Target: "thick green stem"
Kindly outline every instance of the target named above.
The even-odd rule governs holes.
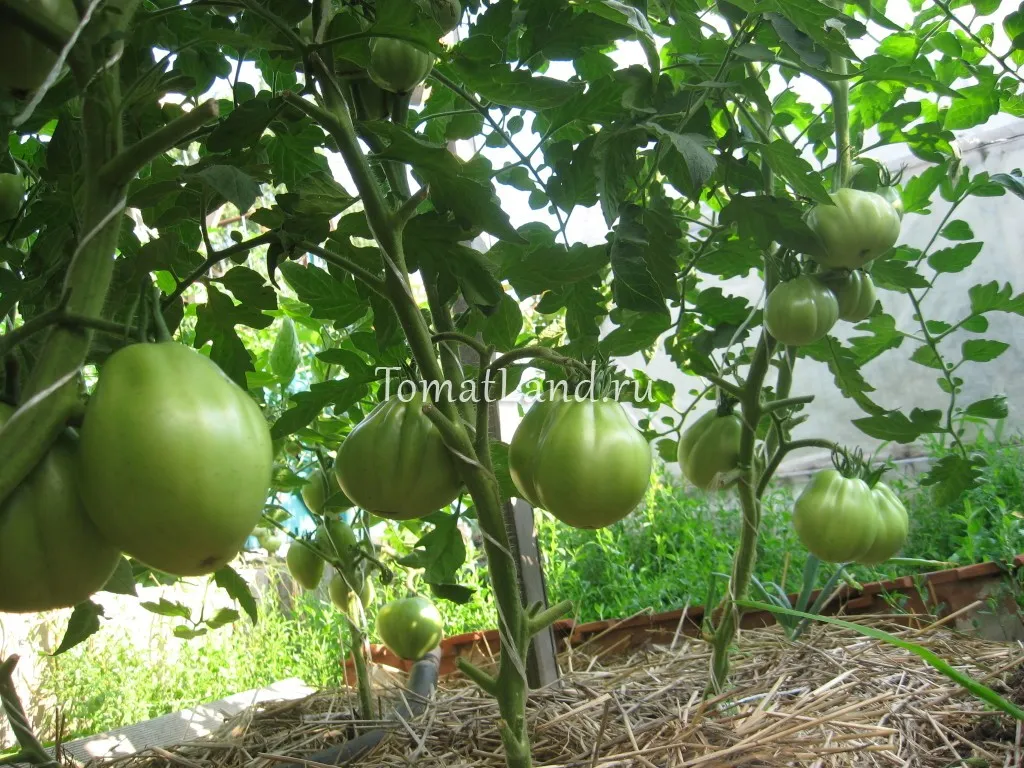
[[[0,701],[5,712],[12,731],[21,749],[20,762],[24,762],[37,766],[56,766],[57,762],[47,753],[33,732],[26,714],[14,686],[13,673],[19,659],[15,654],[0,663]]]
[[[848,70],[847,58],[835,52],[832,56],[832,71],[840,77],[829,84],[832,100],[832,109],[834,122],[836,150],[837,155],[833,183],[833,191],[837,191],[847,185],[850,181],[852,165],[852,154],[850,124],[849,99],[850,86],[847,78]],[[842,3],[831,2],[830,4],[842,8]]]
[[[424,410],[439,428],[450,450],[459,457],[459,471],[476,507],[498,611],[502,642],[500,663],[496,686],[507,764],[512,768],[529,768],[531,761],[525,714],[528,631],[526,616],[520,598],[516,565],[510,553],[508,536],[505,530],[497,479],[478,461],[475,448],[460,417],[455,403],[443,399]],[[429,329],[412,292],[405,266],[402,244],[402,221],[389,207],[360,148],[351,114],[337,84],[315,55],[311,57],[326,109],[322,109],[292,94],[284,96],[332,134],[361,197],[368,225],[389,266],[385,271],[385,291],[395,310],[423,378],[428,381],[441,381],[443,374]]]
[[[739,624],[739,614],[735,601],[743,597],[748,589],[756,558],[756,547],[761,515],[761,502],[755,490],[758,481],[754,463],[754,453],[757,427],[763,414],[761,393],[775,343],[767,331],[763,331],[754,355],[740,401],[741,413],[744,425],[740,443],[739,465],[741,472],[738,482],[737,491],[741,506],[743,520],[739,545],[734,556],[729,588],[721,607],[721,620],[714,635],[710,686],[715,693],[722,691],[727,684],[730,648]]]
[[[115,185],[102,178],[101,170],[122,153],[123,135],[121,123],[116,117],[120,102],[118,69],[113,65],[102,78],[82,78],[80,84],[84,91],[81,115],[83,158],[81,170],[83,207],[78,213],[80,238],[65,280],[65,311],[70,315],[89,318],[100,317],[113,272],[115,253],[122,223],[127,181]],[[23,393],[23,405],[0,431],[0,500],[5,499],[36,465],[78,407],[78,374],[86,359],[93,333],[92,329],[79,326],[55,325],[51,329]],[[163,130],[160,145],[165,146],[170,137]],[[183,131],[188,127],[176,122]]]
[[[366,653],[366,635],[356,621],[350,618],[348,622],[352,654],[356,675],[358,696],[360,705],[360,718],[367,722],[374,719],[372,688]]]

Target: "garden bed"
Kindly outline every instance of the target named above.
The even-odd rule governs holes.
[[[979,701],[911,653],[849,630],[816,624],[795,644],[776,627],[747,630],[741,636],[730,679],[735,687],[726,696],[703,701],[711,647],[679,633],[667,645],[652,644],[624,655],[584,645],[563,654],[561,683],[531,695],[528,713],[536,767],[824,765],[828,766],[950,766],[972,757],[994,766],[1023,764],[1022,726],[1007,716],[990,714]],[[358,765],[498,768],[503,765],[495,703],[467,681],[453,675],[441,681],[435,698],[422,717],[407,723],[356,722],[351,719],[352,694],[348,689],[323,691],[302,700],[262,704],[237,716],[209,739],[101,763],[122,768],[263,768],[283,760],[295,763],[368,729],[390,727],[391,735]],[[928,648],[1017,703],[1024,704],[1024,650],[1019,645],[982,640],[940,628],[915,629],[902,625],[907,616],[857,618]],[[403,676],[395,671],[383,698],[398,701]]]

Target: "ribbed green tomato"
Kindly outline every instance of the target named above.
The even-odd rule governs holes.
[[[12,22],[8,21],[0,25],[0,88],[22,91],[32,91],[40,87],[57,61],[57,55],[31,34]],[[34,0],[32,12],[45,18],[69,35],[78,26],[78,17],[73,0]]]
[[[871,491],[878,515],[878,529],[875,538],[867,552],[858,558],[859,563],[872,565],[884,562],[898,553],[905,543],[908,535],[909,521],[906,509],[894,492],[884,483],[878,482]]]
[[[23,176],[19,173],[0,173],[0,223],[6,223],[15,218],[19,212],[23,201],[25,188]]]
[[[726,488],[735,481],[727,476],[738,467],[742,426],[741,418],[734,413],[720,414],[715,410],[704,414],[684,432],[678,446],[678,460],[682,471],[687,480],[702,490]]]
[[[320,517],[329,511],[342,511],[353,507],[352,502],[341,489],[337,477],[334,472],[324,472],[319,468],[315,468],[307,478],[307,482],[300,491],[304,503],[309,510]]]
[[[460,493],[462,484],[452,454],[445,446],[437,429],[423,413],[423,395],[418,392],[406,403],[396,396],[379,405],[353,429],[338,451],[334,469],[342,489],[355,504],[382,517],[395,520],[406,520],[426,516],[451,503]]]
[[[811,344],[823,338],[836,323],[839,313],[838,303],[834,294],[814,276],[805,274],[776,286],[767,297],[764,310],[764,321],[769,333],[781,343],[790,346],[799,346]]]
[[[903,220],[905,209],[901,194],[898,188],[894,186],[883,186],[878,189],[877,193],[890,203],[901,220]]]
[[[547,510],[562,522],[577,528],[591,529],[605,527],[625,517],[640,503],[649,485],[652,468],[651,448],[645,438],[630,422],[621,405],[613,400],[574,400],[555,392],[546,399],[538,401],[525,416],[512,439],[509,452],[510,474],[522,497],[533,505]]]
[[[290,384],[301,361],[301,350],[295,324],[291,317],[283,317],[282,325],[276,337],[268,359],[271,370],[284,386]]]
[[[97,385],[87,405],[81,435],[82,496],[88,512],[98,529],[116,546],[151,567],[177,576],[211,574],[235,556],[259,521],[270,486],[273,457],[269,427],[256,403],[209,359],[190,348],[174,342],[129,345],[110,356],[101,369]]]
[[[443,635],[443,621],[440,613],[432,602],[420,596],[414,596],[393,601],[382,607],[376,616],[376,630],[381,640],[387,648],[401,658],[414,661],[422,658],[439,644]]]
[[[899,215],[890,203],[879,194],[855,189],[845,188],[832,195],[834,205],[817,205],[808,213],[806,221],[811,230],[817,235],[822,247],[821,252],[813,256],[814,260],[825,267],[835,269],[856,269],[879,257],[895,245],[900,233],[901,223]]]
[[[877,299],[874,283],[869,275],[859,270],[849,272],[846,276],[838,277],[828,283],[837,300],[839,309],[839,319],[850,322],[859,322],[869,317],[874,309]]]
[[[303,588],[309,590],[315,589],[320,583],[323,577],[324,569],[324,560],[309,548],[293,541],[286,555],[286,564],[294,580]]]
[[[406,93],[411,91],[426,79],[433,66],[434,58],[432,54],[406,41],[392,38],[375,38],[371,44],[369,65],[367,71],[373,81],[380,87],[393,93]]]
[[[798,536],[805,547],[820,560],[837,563],[857,561],[869,551],[879,530],[879,516],[871,490],[863,480],[845,477],[833,468],[817,472],[795,502],[793,514],[793,523]]]
[[[80,500],[75,439],[67,433],[60,437],[37,466],[0,507],[0,612],[39,612],[72,606],[85,600],[106,584],[120,560],[120,553],[101,534],[89,519]],[[0,403],[0,426],[6,423],[15,409]]]

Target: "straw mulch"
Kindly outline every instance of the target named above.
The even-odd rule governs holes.
[[[528,711],[535,766],[574,768],[740,766],[1024,766],[1022,723],[987,711],[983,704],[912,654],[850,631],[818,624],[793,644],[776,628],[743,632],[730,675],[734,687],[724,698],[703,699],[711,649],[704,642],[677,636],[671,647],[650,646],[629,656],[591,655],[585,647],[568,652],[562,659],[563,677],[560,686],[532,694]],[[380,724],[351,720],[351,691],[323,691],[304,700],[263,705],[241,715],[208,740],[118,759],[119,768],[269,768],[276,756],[300,759]],[[386,723],[392,734],[359,765],[369,768],[409,765],[442,768],[498,768],[503,765],[495,704],[464,679],[442,680],[433,703],[413,722]],[[871,617],[862,619],[928,648],[1017,703],[1024,704],[1024,648],[1017,644],[988,642],[942,629],[916,630]],[[402,693],[398,674],[384,697],[394,702]]]

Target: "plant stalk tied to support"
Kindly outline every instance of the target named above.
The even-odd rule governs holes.
[[[503,522],[498,481],[481,459],[455,403],[440,401],[423,409],[444,437],[445,443],[457,458],[461,476],[476,508],[496,599],[502,642],[499,669],[493,685],[484,687],[498,699],[506,761],[510,768],[529,768],[532,762],[525,716],[526,688],[526,660],[531,633],[539,627],[528,618],[520,599],[517,569]],[[402,246],[402,233],[407,217],[392,209],[372,172],[369,162],[360,147],[351,113],[340,86],[315,54],[309,56],[321,101],[321,107],[290,93],[285,98],[303,111],[332,135],[364,204],[368,225],[380,248],[385,265],[383,292],[393,306],[421,373],[428,382],[440,382],[445,377],[430,330],[412,292]],[[486,403],[477,403],[477,408],[486,410]],[[558,618],[545,615],[545,620]]]

